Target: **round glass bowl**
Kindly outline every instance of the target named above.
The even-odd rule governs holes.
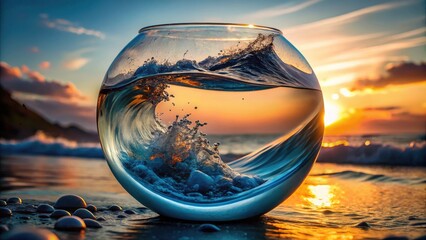
[[[103,150],[112,172],[124,188],[143,205],[164,216],[189,220],[227,221],[253,217],[266,213],[281,203],[300,185],[310,170],[318,155],[323,135],[323,103],[321,90],[315,74],[301,53],[283,37],[279,30],[260,26],[233,24],[192,23],[150,26],[140,30],[139,34],[119,53],[107,71],[99,94],[97,110],[98,129]]]

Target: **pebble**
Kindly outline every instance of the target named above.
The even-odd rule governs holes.
[[[94,205],[90,204],[85,208],[88,210],[93,213],[96,212],[97,212],[97,207]]]
[[[53,208],[54,207],[48,204],[42,204],[38,206],[36,211],[39,213],[51,213],[55,211],[55,209]]]
[[[103,217],[99,217],[98,216],[97,221],[105,221],[107,220]]]
[[[363,228],[371,228],[371,225],[366,222],[362,222],[358,224],[357,223],[356,227]]]
[[[335,213],[334,212],[330,210],[325,210],[324,209],[323,214],[327,215]]]
[[[122,219],[125,218],[127,217],[124,215],[119,215],[116,217]]]
[[[22,200],[18,197],[12,197],[8,199],[7,198],[7,203],[10,204],[22,204]]]
[[[3,233],[9,231],[9,229],[7,225],[0,225],[0,233]]]
[[[59,238],[52,232],[46,229],[37,228],[29,227],[21,227],[12,230],[5,234],[2,239],[9,240],[59,240]]]
[[[66,216],[71,216],[71,215],[68,211],[64,210],[55,210],[51,215],[50,213],[50,218],[58,219],[59,218]]]
[[[0,200],[0,206],[7,206],[7,205],[6,201],[2,200]]]
[[[109,207],[109,210],[112,211],[122,211],[122,207],[121,207],[117,205],[113,205]]]
[[[73,214],[75,216],[79,217],[83,219],[88,218],[92,219],[96,219],[96,217],[88,210],[84,208],[79,208],[81,209],[77,209]]]
[[[221,229],[215,225],[213,224],[203,224],[198,227],[199,232],[200,231],[205,232],[216,232],[221,231]]]
[[[75,195],[63,195],[65,196],[61,196],[56,202],[54,206],[57,209],[71,210],[75,210],[79,208],[86,208],[87,206],[86,202],[85,201],[82,197]]]
[[[85,223],[87,228],[102,228],[102,226],[98,221],[91,219],[85,218],[87,219],[83,219],[83,220]]]
[[[55,222],[54,228],[58,230],[69,231],[80,231],[85,229],[86,228],[86,224],[85,223],[81,218],[74,216],[68,216],[60,218],[56,223]]]
[[[21,218],[19,219],[26,220],[30,220],[30,217],[28,216],[22,216],[18,218]]]
[[[134,210],[128,209],[129,210],[125,210],[124,213],[129,214],[129,215],[136,214],[136,212]]]
[[[12,211],[9,209],[4,207],[0,207],[0,217],[8,217],[12,216]]]
[[[37,216],[40,218],[50,218],[50,216],[46,214],[41,214]]]
[[[188,177],[187,183],[188,187],[193,188],[197,191],[200,192],[206,192],[211,188],[214,183],[214,181],[211,177],[204,173],[198,170],[193,170],[190,174],[189,179]],[[198,187],[195,186],[198,185]]]

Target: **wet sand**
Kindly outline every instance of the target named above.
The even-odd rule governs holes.
[[[342,165],[317,163],[301,187],[288,199],[272,211],[258,218],[235,222],[215,223],[222,231],[209,233],[199,231],[198,227],[205,222],[188,222],[164,218],[144,207],[130,196],[118,183],[112,175],[105,160],[99,159],[69,158],[36,156],[2,156],[0,160],[0,199],[6,199],[13,196],[17,196],[23,199],[23,206],[9,206],[14,212],[12,217],[0,218],[0,224],[7,224],[11,229],[23,225],[32,225],[51,230],[62,239],[187,239],[277,239],[281,238],[302,239],[381,239],[391,236],[398,236],[413,239],[426,235],[426,168],[420,168]],[[82,196],[88,204],[95,204],[101,210],[95,213],[95,217],[103,217],[107,220],[99,223],[104,227],[97,229],[87,229],[81,232],[66,232],[53,229],[56,220],[49,218],[42,218],[34,211],[16,211],[17,207],[36,205],[44,203],[53,204],[60,196],[67,194],[76,194]],[[130,209],[136,211],[133,215],[122,212],[113,212],[106,209],[113,204],[118,204],[125,210]],[[371,227],[357,227],[365,223]],[[126,218],[117,218],[122,214]]]

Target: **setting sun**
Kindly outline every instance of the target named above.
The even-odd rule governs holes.
[[[340,111],[341,113],[340,107],[334,104],[333,104],[326,101],[324,102],[325,108],[324,122],[325,126],[328,126],[339,120],[340,116]]]

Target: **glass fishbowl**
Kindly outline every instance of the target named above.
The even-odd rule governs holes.
[[[318,81],[312,69],[301,53],[288,41],[284,38],[280,30],[268,27],[239,24],[201,23],[185,23],[150,26],[141,29],[136,37],[128,43],[111,64],[104,78],[97,103],[97,124],[102,147],[111,170],[121,185],[142,204],[163,216],[188,220],[211,221],[226,221],[244,219],[264,214],[283,202],[304,180],[316,159],[320,149],[323,135],[323,97]],[[250,143],[261,142],[265,135],[275,136],[262,146]],[[247,149],[245,154],[237,154],[239,149]],[[229,145],[231,135],[233,143]],[[228,151],[222,151],[227,145]]]

